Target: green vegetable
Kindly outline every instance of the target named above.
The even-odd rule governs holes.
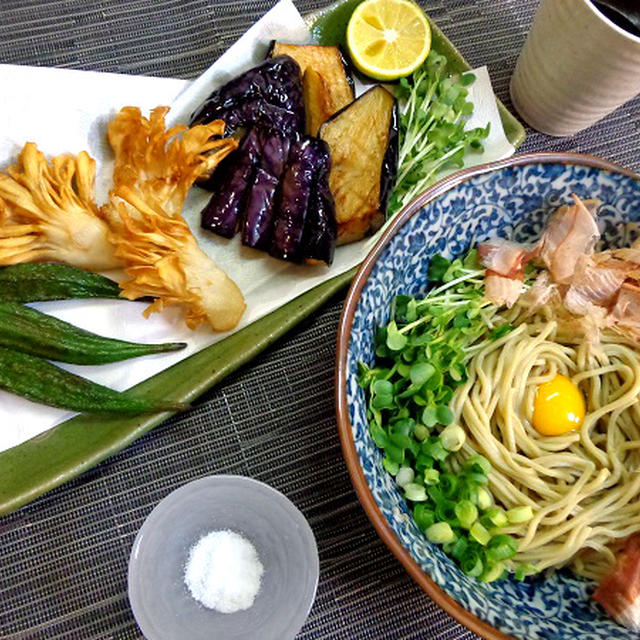
[[[528,563],[520,563],[516,568],[514,572],[514,578],[520,581],[524,580],[528,576],[537,573],[537,571],[534,566]]]
[[[498,534],[500,535],[493,536],[487,545],[486,556],[492,562],[504,561],[514,556],[517,551],[517,545],[514,539],[510,535]]]
[[[424,531],[434,523],[435,517],[434,512],[430,509],[423,503],[417,503],[414,509],[414,518],[419,528]]]
[[[492,497],[490,493],[487,489],[483,487],[479,487],[476,492],[475,502],[480,509],[483,510],[489,509],[493,503]]]
[[[483,559],[484,551],[482,547],[475,542],[471,541],[468,548],[464,553],[460,559],[460,565],[462,570],[468,575],[474,577],[478,577],[482,574],[484,566]]]
[[[187,406],[181,403],[168,402],[156,403],[128,392],[118,392],[90,381],[66,371],[41,358],[0,346],[0,388],[38,403],[75,411],[126,413],[141,413],[184,410]]]
[[[455,535],[450,525],[444,522],[439,522],[431,525],[425,532],[428,540],[433,543],[440,544],[444,544],[452,541],[455,539]]]
[[[446,71],[447,59],[432,49],[423,65],[408,78],[401,78],[397,91],[400,102],[400,144],[398,164],[398,177],[390,199],[389,214],[396,212],[437,179],[438,174],[444,169],[462,167],[466,155],[472,151],[483,151],[482,140],[488,136],[489,126],[465,130],[466,120],[473,111],[473,105],[468,99],[468,87],[476,78],[470,73],[450,75]]]
[[[441,432],[440,436],[443,446],[447,451],[454,452],[461,449],[466,439],[466,434],[460,425],[450,424]]]
[[[531,506],[519,506],[511,509],[507,511],[506,516],[510,524],[520,524],[528,521],[533,518],[533,511]]]
[[[497,562],[497,563],[489,567],[481,574],[480,579],[484,582],[488,583],[497,580],[502,577],[502,576],[505,571],[505,565],[501,562]]]
[[[488,543],[491,537],[489,533],[485,527],[479,522],[475,522],[472,526],[469,531],[471,537],[480,544],[484,546]]]
[[[456,505],[455,510],[456,515],[461,526],[461,527],[469,530],[478,517],[478,508],[469,500],[463,500]]]
[[[419,484],[415,483],[408,483],[403,486],[405,493],[406,498],[412,501],[417,502],[425,501],[427,498],[425,487]]]
[[[508,522],[508,518],[503,509],[497,507],[493,507],[488,509],[484,516],[485,521],[486,519],[487,526],[492,527],[501,527],[505,526]]]
[[[477,351],[490,344],[497,314],[497,308],[483,298],[484,271],[478,263],[477,251],[470,251],[464,258],[451,261],[441,256],[433,256],[428,275],[433,288],[423,299],[397,295],[391,306],[389,322],[375,332],[375,362],[371,365],[358,363],[359,384],[367,390],[368,401],[367,416],[372,440],[383,452],[382,464],[395,478],[411,508],[417,525],[429,539],[443,545],[443,551],[452,557],[466,574],[488,581],[500,578],[505,570],[511,570],[518,543],[514,538],[499,531],[509,523],[504,510],[495,506],[488,487],[491,464],[483,455],[475,455],[464,461],[456,456],[466,440],[465,430],[454,422],[455,416],[449,405],[457,388],[467,380],[467,364]],[[513,517],[525,517],[518,510]]]
[[[487,458],[481,455],[475,455],[468,460],[466,466],[477,473],[481,473],[487,475],[491,472],[491,464]]]
[[[68,323],[15,302],[0,302],[0,346],[13,349],[52,360],[84,365],[109,363],[149,354],[179,350],[185,347],[186,343],[144,344],[132,343],[100,336],[76,327]]]
[[[30,302],[76,298],[119,298],[120,288],[117,282],[98,274],[74,267],[55,263],[24,263],[0,268],[0,301]]]
[[[515,329],[514,325],[508,324],[503,324],[494,328],[489,335],[492,340],[496,340],[506,335]]]
[[[396,475],[396,480],[397,484],[401,486],[405,486],[413,482],[415,475],[413,469],[409,467],[400,467]]]

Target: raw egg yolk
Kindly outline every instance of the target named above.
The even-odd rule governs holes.
[[[541,434],[547,436],[561,435],[577,429],[582,425],[585,415],[585,401],[578,387],[566,376],[558,374],[552,380],[538,386],[535,398],[532,422],[535,429]]]

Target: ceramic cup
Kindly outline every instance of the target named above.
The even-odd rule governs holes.
[[[591,125],[640,92],[640,38],[621,28],[607,18],[588,0],[542,0],[534,21],[519,57],[510,85],[512,102],[523,119],[536,130],[555,136],[571,135]]]

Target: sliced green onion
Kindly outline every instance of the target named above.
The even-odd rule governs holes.
[[[481,455],[472,456],[467,462],[466,466],[473,471],[487,475],[491,472],[491,464],[487,458]]]
[[[424,476],[424,485],[434,485],[439,482],[440,474],[438,470],[430,468],[431,469],[425,469],[423,474]]]
[[[512,536],[501,534],[499,535],[493,536],[487,545],[486,555],[489,560],[493,562],[497,562],[509,559],[517,553],[518,543]]]
[[[450,525],[457,526],[458,522],[455,511],[455,504],[453,501],[445,499],[436,505],[435,512],[437,520],[449,523]]]
[[[478,508],[469,500],[461,500],[455,507],[455,512],[458,520],[461,526],[466,529],[469,529],[477,519],[478,515]]]
[[[463,557],[467,549],[469,544],[468,540],[464,537],[459,537],[455,542],[450,550],[450,554],[455,558],[459,560]]]
[[[477,485],[484,486],[488,484],[488,479],[487,475],[477,472],[472,472],[467,474],[467,477],[470,482]]]
[[[426,531],[435,521],[435,517],[433,511],[424,504],[419,502],[415,507],[413,512],[415,521],[418,526],[422,531]]]
[[[451,473],[442,473],[440,476],[440,487],[443,494],[446,498],[455,498],[457,491],[459,483],[458,477]]]
[[[437,522],[429,527],[426,531],[426,536],[429,541],[436,544],[443,544],[451,542],[455,539],[455,535],[450,525],[445,522]]]
[[[447,451],[454,452],[460,450],[466,441],[466,435],[464,429],[458,425],[454,424],[449,424],[440,434],[440,438],[443,446]]]
[[[538,572],[532,564],[528,563],[520,563],[516,568],[514,572],[514,578],[519,581],[524,580],[528,575],[532,575]]]
[[[480,576],[483,570],[483,564],[481,554],[475,549],[468,549],[463,555],[460,561],[460,565],[463,572],[468,575],[474,577]]]
[[[485,570],[480,577],[480,580],[486,583],[492,582],[501,578],[505,570],[505,566],[502,562],[498,562],[485,569]]]
[[[415,474],[412,468],[405,466],[399,468],[395,478],[398,485],[402,487],[414,481]]]
[[[427,496],[426,491],[424,486],[412,482],[404,485],[405,497],[410,500],[416,502],[422,502],[427,500]]]
[[[442,461],[448,457],[449,453],[443,446],[441,441],[439,437],[431,439],[422,443],[422,451],[437,460]]]
[[[484,547],[487,544],[491,538],[490,534],[484,526],[479,522],[475,522],[472,526],[469,531],[471,537]]]
[[[506,516],[510,524],[520,524],[528,521],[533,518],[533,511],[531,506],[521,506],[510,509],[506,512]]]
[[[484,487],[478,487],[477,492],[475,497],[478,508],[484,511],[490,508],[493,503],[493,499],[491,493]]]
[[[507,516],[504,511],[504,510],[499,507],[492,507],[486,511],[485,516],[490,522],[493,525],[498,528],[503,527],[507,524],[508,520]]]

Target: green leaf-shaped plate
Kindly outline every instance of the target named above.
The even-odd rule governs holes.
[[[0,453],[0,515],[11,512],[48,491],[79,475],[120,450],[168,418],[169,413],[131,417],[81,414],[18,446]],[[254,357],[301,321],[349,283],[355,273],[355,269],[327,281],[231,336],[197,353],[133,388],[150,398],[190,402]],[[360,0],[345,0],[307,18],[316,39],[323,44],[342,43],[349,16]],[[449,59],[451,71],[466,70],[470,67],[445,36],[433,25],[434,46]],[[500,112],[507,137],[517,147],[524,139],[524,130],[515,118],[500,104]]]

